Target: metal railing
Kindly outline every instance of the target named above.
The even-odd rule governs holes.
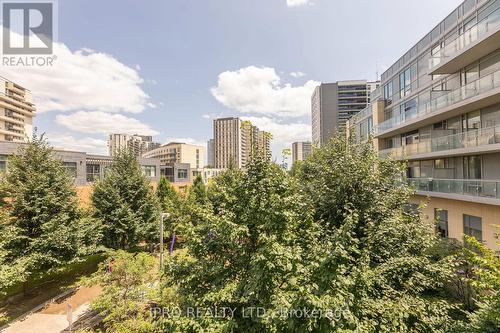
[[[500,181],[488,180],[457,179],[445,179],[423,178],[408,178],[408,183],[413,186],[418,191],[434,192],[454,194],[500,199]]]
[[[440,96],[432,99],[428,102],[419,105],[415,108],[402,114],[398,115],[378,124],[375,128],[375,133],[387,130],[397,125],[418,117],[424,115],[434,113],[444,108],[491,90],[500,87],[500,71],[496,71],[456,89],[445,92]]]
[[[490,33],[496,31],[500,28],[500,8],[497,9],[475,25],[456,38],[439,51],[439,53],[429,59],[429,69],[432,69],[444,62],[448,59],[457,56],[461,51]]]
[[[500,125],[495,127],[482,128],[465,132],[432,138],[415,144],[406,145],[399,147],[386,149],[379,151],[379,156],[384,157],[391,156],[397,158],[407,157],[418,154],[457,149],[483,146],[500,143]]]

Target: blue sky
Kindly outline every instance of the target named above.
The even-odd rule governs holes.
[[[180,140],[203,143],[212,136],[212,118],[220,116],[241,116],[250,119],[261,128],[274,133],[273,151],[275,156],[293,141],[310,139],[310,94],[316,83],[352,79],[375,80],[377,71],[381,73],[459,4],[458,0],[421,0],[417,1],[387,0],[353,0],[347,1],[325,0],[284,0],[167,0],[161,1],[103,0],[59,0],[58,41],[55,53],[58,57],[53,68],[1,68],[2,75],[19,82],[32,91],[39,110],[34,122],[40,132],[45,132],[55,147],[101,153],[106,153],[106,137],[109,132],[138,132],[154,135],[158,141]]]

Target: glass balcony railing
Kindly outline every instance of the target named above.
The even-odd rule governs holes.
[[[431,70],[450,59],[458,55],[462,51],[477,41],[480,40],[489,34],[500,29],[500,8],[498,8],[482,20],[459,36],[444,47],[440,52],[429,59],[429,67]]]
[[[457,149],[484,146],[500,143],[500,124],[499,126],[470,130],[466,132],[432,138],[428,140],[413,144],[406,145],[401,147],[385,149],[380,151],[379,156],[384,157],[391,156],[397,158],[409,157],[413,155],[433,152]]]
[[[436,192],[454,194],[500,199],[500,181],[488,180],[457,179],[444,179],[422,178],[409,178],[408,181],[417,191]]]
[[[446,91],[441,96],[434,98],[427,102],[419,105],[416,107],[404,113],[388,119],[375,127],[375,134],[382,132],[407,121],[425,115],[434,113],[444,108],[466,100],[496,88],[500,87],[500,71],[496,71],[454,90]]]

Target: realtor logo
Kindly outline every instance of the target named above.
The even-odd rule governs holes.
[[[34,0],[29,2],[7,1],[2,1],[3,36],[3,55],[52,54],[53,49],[54,31],[54,4],[50,1],[38,1]]]

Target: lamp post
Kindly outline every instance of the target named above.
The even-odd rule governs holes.
[[[169,213],[161,213],[160,218],[160,270],[164,269],[163,268],[164,260],[163,253],[164,255],[164,219],[169,217],[170,216]]]

